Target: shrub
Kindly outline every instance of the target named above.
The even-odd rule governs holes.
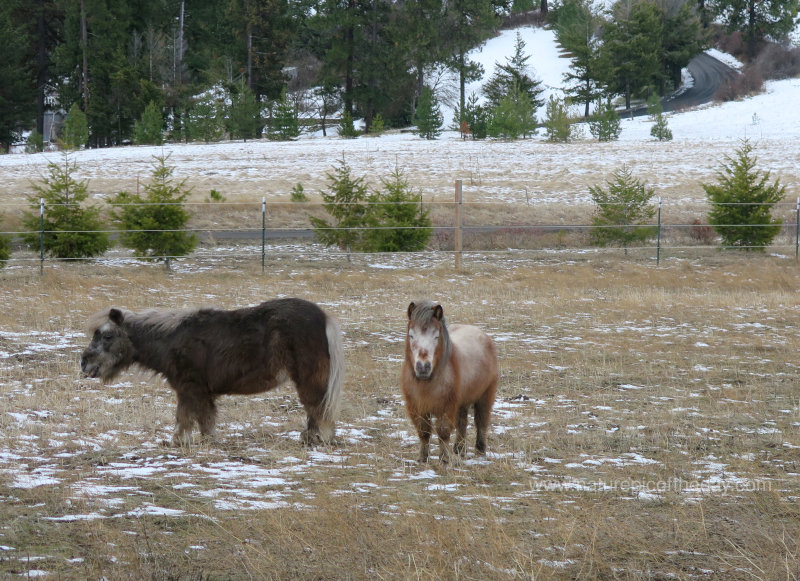
[[[716,235],[713,228],[709,224],[705,223],[698,218],[695,218],[692,223],[689,229],[689,235],[691,239],[700,244],[706,245],[710,245],[714,243],[716,238]]]
[[[184,181],[175,184],[172,179],[173,168],[166,165],[167,158],[163,155],[155,157],[151,183],[144,186],[145,196],[120,191],[110,202],[116,207],[112,214],[114,221],[123,231],[120,236],[120,242],[125,246],[134,250],[139,257],[165,262],[166,267],[170,268],[170,258],[187,255],[198,245],[196,235],[184,231],[190,216],[182,205],[189,193]]]
[[[724,246],[749,250],[763,251],[780,231],[782,221],[771,217],[772,206],[783,199],[786,186],[781,186],[778,180],[769,186],[770,171],[766,171],[762,176],[756,168],[757,159],[753,154],[753,146],[745,139],[734,157],[726,156],[721,169],[717,171],[718,184],[701,184],[711,205],[708,220],[722,240]]]
[[[82,203],[88,198],[88,181],[76,181],[72,175],[77,171],[77,165],[69,161],[69,154],[64,152],[64,167],[52,162],[48,164],[49,175],[43,178],[41,184],[34,184],[35,195],[29,197],[31,212],[26,212],[23,218],[23,225],[28,232],[22,236],[26,244],[37,247],[42,241],[45,252],[56,258],[62,259],[89,258],[103,254],[110,246],[109,238],[99,217],[100,209],[93,206],[84,207]],[[40,199],[44,200],[45,212],[43,221],[40,212]],[[45,234],[40,238],[42,229]]]

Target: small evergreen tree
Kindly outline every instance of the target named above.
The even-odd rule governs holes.
[[[89,132],[88,123],[86,115],[80,108],[76,102],[71,107],[64,122],[62,129],[60,142],[62,147],[67,150],[80,149],[87,145],[89,138]]]
[[[648,100],[648,111],[651,120],[655,122],[650,131],[650,135],[660,141],[669,141],[673,139],[673,135],[671,131],[668,127],[667,119],[663,113],[663,108],[660,99],[656,96]]]
[[[718,184],[702,184],[711,207],[707,220],[722,239],[724,246],[750,250],[763,251],[780,231],[782,220],[772,217],[771,212],[774,205],[783,199],[786,187],[779,184],[779,179],[769,186],[770,171],[766,171],[762,176],[756,167],[757,159],[753,154],[753,147],[746,138],[737,150],[735,158],[725,156],[727,163],[722,162],[722,168],[717,171]]]
[[[296,139],[300,134],[298,115],[294,104],[290,101],[284,88],[280,99],[274,103],[272,118],[268,133],[269,139],[274,140],[286,141]]]
[[[557,98],[551,94],[546,107],[546,116],[543,123],[547,137],[549,142],[569,142],[573,137],[573,130],[568,108],[564,100]]]
[[[12,238],[8,235],[0,234],[0,268],[5,267],[7,262],[10,258],[12,250]]]
[[[115,208],[112,212],[113,220],[122,231],[120,235],[121,244],[134,250],[139,257],[158,261],[163,260],[169,270],[171,257],[185,256],[197,246],[197,237],[185,230],[190,215],[183,205],[190,192],[185,186],[185,180],[175,184],[172,178],[174,168],[167,165],[167,156],[154,156],[152,182],[144,186],[145,196],[121,191],[110,201]]]
[[[305,202],[308,200],[307,196],[304,191],[303,184],[299,182],[292,188],[290,196],[292,202]]]
[[[28,232],[22,236],[25,243],[38,248],[40,241],[40,231],[44,229],[43,244],[44,250],[51,256],[61,259],[89,258],[103,254],[110,246],[109,238],[99,217],[100,211],[98,207],[81,205],[88,197],[88,181],[77,181],[74,177],[78,165],[69,161],[69,154],[65,151],[63,166],[52,162],[48,164],[49,175],[43,178],[41,183],[32,185],[37,194],[29,197],[31,212],[26,212],[23,218],[23,225]],[[40,199],[44,199],[45,213],[43,223],[40,210]]]
[[[27,140],[25,149],[26,153],[35,153],[42,152],[44,148],[43,136],[35,130],[29,134]]]
[[[438,101],[432,89],[426,86],[423,89],[419,98],[416,112],[414,122],[417,128],[415,132],[421,137],[430,140],[435,139],[442,133],[443,118]]]
[[[536,120],[534,108],[526,94],[516,85],[512,85],[508,94],[501,99],[498,105],[489,110],[488,134],[493,137],[504,137],[510,139],[515,139],[529,135],[535,130]]]
[[[613,181],[607,181],[608,190],[595,186],[590,187],[590,193],[597,208],[592,220],[591,241],[598,246],[606,246],[610,244],[618,244],[625,248],[626,253],[629,245],[635,242],[641,242],[653,236],[656,230],[655,226],[645,226],[655,215],[656,209],[650,202],[654,194],[654,190],[648,189],[644,183],[634,177],[627,165],[613,172]]]
[[[381,114],[377,113],[373,118],[370,127],[370,133],[376,135],[381,135],[385,130],[385,122]]]
[[[333,218],[332,223],[320,218],[310,217],[317,239],[326,246],[336,246],[347,251],[349,260],[350,250],[360,250],[367,222],[368,208],[366,203],[368,199],[368,191],[363,178],[352,178],[351,169],[343,158],[339,166],[333,169],[333,173],[326,174],[329,180],[329,190],[322,193],[323,202],[326,212]]]
[[[484,139],[488,136],[489,112],[486,108],[479,104],[477,95],[472,93],[465,103],[464,110],[456,113],[455,119],[460,119],[459,125],[466,123],[466,128],[459,127],[464,135],[469,134],[474,139]],[[464,133],[463,129],[469,130]]]
[[[212,92],[208,92],[195,102],[189,111],[185,121],[188,137],[193,140],[202,140],[205,142],[214,142],[222,139],[224,132],[224,128],[222,112],[216,96]]]
[[[228,108],[225,126],[231,138],[247,140],[260,137],[264,124],[261,111],[261,104],[253,92],[242,82],[236,89],[235,93],[231,95],[231,101]]]
[[[390,178],[381,180],[384,190],[369,197],[370,204],[367,222],[373,228],[365,234],[363,250],[370,252],[408,252],[421,250],[426,247],[432,235],[432,226],[428,210],[421,208],[422,193],[413,191],[401,169],[396,167]]]
[[[135,121],[134,134],[134,143],[141,145],[162,145],[164,142],[163,134],[164,126],[164,121],[159,106],[152,100],[146,107],[142,115],[141,121]]]
[[[339,128],[339,136],[345,138],[355,138],[359,136],[360,132],[355,129],[354,122],[351,114],[347,111],[345,111],[342,116],[340,121]]]
[[[610,97],[604,102],[600,103],[595,113],[589,121],[590,132],[598,141],[605,142],[617,140],[621,132],[621,122],[615,108],[611,102]]]

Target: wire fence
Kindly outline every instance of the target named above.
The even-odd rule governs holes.
[[[667,207],[672,215],[686,215],[685,204],[657,201],[653,206],[654,219],[642,223],[598,224],[592,220],[598,209],[596,205],[586,204],[584,219],[574,223],[554,223],[536,220],[536,206],[529,207],[516,221],[507,217],[519,211],[519,204],[506,203],[464,202],[458,182],[454,201],[407,202],[435,214],[428,247],[414,256],[438,261],[451,260],[458,269],[464,256],[484,257],[491,253],[514,254],[604,251],[654,259],[658,265],[665,256],[729,249],[764,251],[800,258],[800,201],[771,204],[729,203],[716,206],[740,206],[750,212],[759,206],[769,206],[766,220],[757,224],[747,223],[712,226],[695,218],[692,222],[663,220]],[[13,240],[11,256],[5,265],[38,266],[42,272],[46,265],[65,261],[108,260],[152,261],[153,257],[139,256],[130,251],[115,250],[93,258],[57,258],[47,254],[45,240],[54,236],[103,232],[114,242],[132,232],[193,234],[201,244],[188,256],[158,256],[162,260],[259,260],[263,271],[268,261],[279,256],[282,260],[313,255],[326,260],[365,254],[345,248],[326,248],[317,242],[316,233],[326,229],[312,228],[309,216],[329,217],[322,202],[268,202],[263,198],[261,202],[182,202],[193,217],[191,227],[172,230],[151,229],[134,231],[110,227],[100,230],[46,230],[45,217],[59,205],[40,203],[41,227],[37,230],[10,229],[0,231],[0,235]],[[725,230],[732,229],[754,232],[762,228],[780,229],[769,244],[738,243],[729,247],[723,243]],[[0,224],[8,223],[7,215],[34,214],[31,204],[0,204]],[[382,225],[330,229],[353,231],[357,234],[378,230],[399,231],[426,228],[418,226]],[[488,213],[503,207],[504,223],[482,223]],[[102,216],[109,217],[115,208],[111,203],[99,206]],[[627,236],[598,236],[604,230],[628,235],[628,243],[619,242]],[[358,202],[365,206],[399,204],[391,202]],[[476,218],[469,210],[480,207],[484,211]],[[607,245],[597,242],[606,239]]]

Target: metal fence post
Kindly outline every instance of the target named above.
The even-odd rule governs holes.
[[[262,197],[262,205],[261,209],[262,215],[262,254],[261,259],[262,271],[262,275],[265,271],[265,254],[266,232],[266,201],[265,197]]]
[[[40,197],[40,274],[43,274],[44,252],[44,199]]]
[[[657,216],[657,266],[660,265],[661,241],[661,217],[662,199],[660,196],[658,201]]]
[[[461,269],[462,235],[462,180],[458,179],[455,183],[455,238],[454,242],[455,250],[455,266],[456,270]]]

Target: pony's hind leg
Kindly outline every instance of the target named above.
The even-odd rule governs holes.
[[[454,445],[454,449],[455,453],[462,457],[465,456],[466,450],[466,433],[467,427],[469,406],[463,406],[458,409],[456,428],[456,437]]]
[[[491,412],[494,401],[494,390],[490,390],[492,393],[483,396],[479,401],[475,403],[474,411],[474,415],[476,430],[476,453],[483,455],[486,451],[486,439],[490,421]]]
[[[215,432],[217,408],[213,399],[210,398],[206,400],[199,400],[197,403],[196,416],[202,437],[207,440],[214,440]]]

